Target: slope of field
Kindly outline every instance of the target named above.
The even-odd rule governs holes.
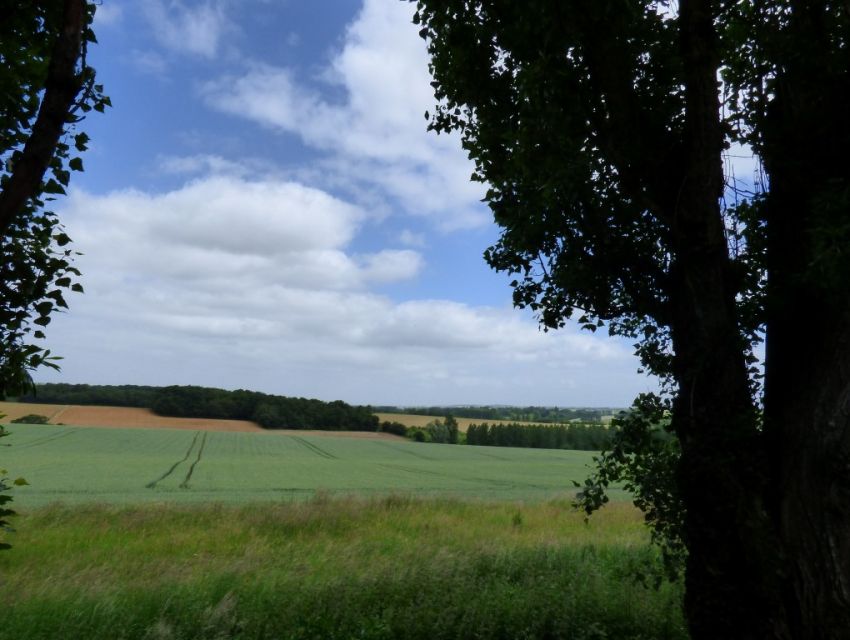
[[[9,421],[31,414],[45,416],[52,420],[55,415],[67,408],[67,405],[29,403],[7,402],[0,402],[0,415],[4,416],[0,422],[4,424]]]
[[[51,424],[92,427],[170,429],[216,431],[227,432],[293,434],[344,437],[364,439],[400,440],[398,436],[382,433],[315,430],[267,430],[250,421],[194,418],[184,418],[160,416],[148,409],[140,408],[70,405],[59,405],[0,402],[0,414],[5,414],[4,423],[29,414],[43,415],[49,418]]]
[[[0,448],[0,468],[8,468],[13,476],[24,476],[31,484],[14,490],[17,507],[48,503],[52,501],[129,503],[155,501],[222,501],[285,500],[309,497],[317,493],[372,495],[392,492],[491,499],[544,499],[572,492],[572,480],[583,480],[593,453],[587,452],[460,446],[308,435],[301,432],[279,433],[250,433],[168,429],[109,429],[46,425],[11,425],[12,435],[4,439],[10,446]]]

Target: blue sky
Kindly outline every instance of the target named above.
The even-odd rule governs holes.
[[[64,359],[61,373],[38,372],[37,380],[118,384],[197,384],[375,404],[526,404],[580,406],[624,406],[655,383],[639,374],[630,344],[570,327],[544,334],[529,313],[513,309],[507,276],[489,271],[481,254],[499,235],[481,199],[483,187],[468,180],[472,168],[455,138],[426,132],[424,113],[433,103],[424,45],[410,21],[413,5],[395,0],[184,0],[103,0],[94,24],[99,42],[88,55],[115,106],[104,115],[94,114],[82,125],[94,141],[68,196],[57,208],[79,252],[86,294],[72,297],[70,312],[54,319],[48,335],[49,346]]]

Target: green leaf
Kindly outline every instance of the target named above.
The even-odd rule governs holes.
[[[80,171],[80,172],[84,171],[82,159],[78,157],[75,157],[70,160],[68,165],[70,169],[76,171]]]
[[[16,486],[28,486],[29,484],[26,480],[26,479],[22,477],[17,477],[12,483]]]
[[[64,188],[54,179],[50,179],[45,185],[43,189],[44,193],[51,194],[64,195],[66,192]]]
[[[78,151],[84,151],[87,149],[87,145],[91,138],[84,132],[78,134],[74,136],[74,140],[75,146]]]
[[[67,245],[71,242],[71,239],[66,233],[62,232],[53,236],[54,239],[60,247]]]

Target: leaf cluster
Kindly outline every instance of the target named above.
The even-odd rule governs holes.
[[[4,469],[0,469],[0,531],[12,531],[8,518],[17,514],[8,504],[14,499],[7,493],[15,486],[20,486],[28,484],[26,480],[20,477],[12,481],[7,475],[8,472]],[[0,438],[8,436],[9,432],[0,424]],[[10,548],[9,544],[0,540],[0,550],[6,550]],[[0,413],[0,418],[5,417]]]
[[[68,247],[71,241],[54,212],[45,209],[47,203],[66,193],[72,171],[84,171],[80,154],[88,148],[89,136],[76,128],[86,113],[93,110],[101,112],[112,103],[95,80],[95,70],[86,62],[85,47],[96,40],[91,27],[95,6],[88,3],[83,50],[77,74],[82,90],[65,118],[64,134],[55,147],[44,179],[3,234],[0,247],[0,398],[32,390],[30,372],[42,366],[58,368],[56,357],[39,342],[45,338],[44,328],[49,324],[53,313],[67,308],[66,293],[84,291],[78,280],[80,272],[73,264],[78,253]],[[6,188],[33,132],[43,101],[53,47],[61,29],[64,3],[59,0],[40,2],[13,0],[4,5],[4,17],[0,24],[0,191]]]

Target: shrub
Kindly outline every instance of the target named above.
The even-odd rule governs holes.
[[[20,424],[48,424],[50,419],[46,416],[35,414],[29,414],[10,421],[11,423]]]

